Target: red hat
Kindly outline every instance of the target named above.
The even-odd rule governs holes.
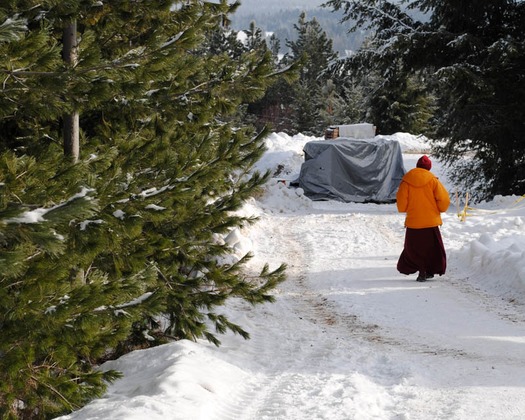
[[[430,170],[432,166],[432,163],[428,156],[424,155],[417,161],[416,167],[421,168],[428,170]]]

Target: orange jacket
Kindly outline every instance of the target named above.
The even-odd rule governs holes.
[[[436,176],[426,169],[418,168],[414,168],[404,175],[398,190],[396,198],[397,207],[399,212],[406,213],[405,226],[409,228],[419,229],[438,226],[442,224],[441,213],[446,211],[450,204],[450,200],[448,192]]]

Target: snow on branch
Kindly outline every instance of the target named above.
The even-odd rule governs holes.
[[[101,306],[93,310],[96,312],[103,312],[108,310],[112,310],[116,316],[121,315],[129,315],[124,309],[142,304],[144,302],[152,296],[155,292],[146,292],[140,296],[128,302],[121,305],[108,307],[106,306]]]
[[[139,305],[145,301],[153,295],[153,292],[147,292],[145,293],[139,297],[132,300],[124,304],[117,306],[116,309],[122,309],[128,307]]]
[[[87,195],[94,190],[93,189],[83,188],[80,192],[74,195],[69,199],[65,202],[49,208],[39,208],[32,210],[24,212],[19,216],[5,220],[5,223],[22,223],[29,224],[45,222],[46,220],[46,215],[58,209],[62,208],[72,202],[79,199],[91,200],[93,199]]]
[[[0,42],[9,42],[16,41],[22,38],[23,33],[27,30],[27,21],[24,19],[20,19],[17,17],[6,19],[0,26]]]

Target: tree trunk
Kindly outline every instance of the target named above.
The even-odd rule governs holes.
[[[72,157],[73,161],[77,161],[79,156],[79,112],[75,111],[63,116],[63,133],[64,155]],[[71,68],[75,66],[78,58],[77,51],[77,27],[76,20],[73,20],[70,24],[65,27],[63,33],[63,59]]]

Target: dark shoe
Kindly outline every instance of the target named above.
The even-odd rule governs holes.
[[[432,274],[427,274],[426,277],[426,279],[430,279],[434,278],[434,275]]]
[[[417,277],[416,281],[421,282],[425,282],[428,277],[427,277],[425,273],[419,273],[418,277]]]

